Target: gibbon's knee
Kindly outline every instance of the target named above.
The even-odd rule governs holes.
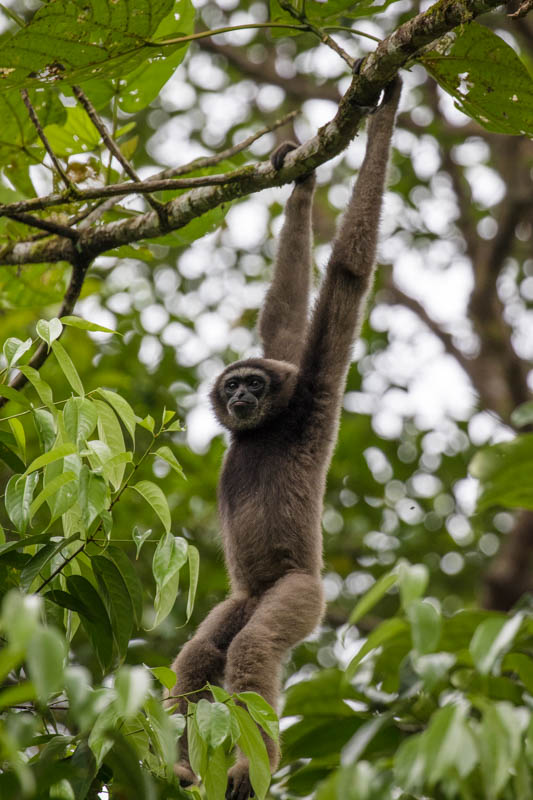
[[[215,683],[220,680],[224,672],[225,660],[225,653],[221,650],[211,641],[207,639],[195,637],[185,644],[175,660],[172,666],[177,678],[174,688],[170,691],[166,702],[167,706],[172,704],[173,696],[199,689],[208,682]]]

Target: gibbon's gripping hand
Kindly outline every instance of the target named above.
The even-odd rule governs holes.
[[[299,145],[291,141],[287,140],[279,145],[271,154],[270,159],[272,165],[276,171],[279,171],[283,166],[287,154],[293,150],[298,148]],[[299,177],[295,179],[295,184],[301,184],[308,181],[314,181],[314,169],[313,171],[305,175]]]

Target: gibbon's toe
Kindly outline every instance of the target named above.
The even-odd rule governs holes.
[[[174,765],[174,773],[178,778],[181,786],[186,787],[198,783],[198,779],[192,770],[189,764],[185,762],[179,762]]]
[[[254,797],[254,792],[250,782],[248,766],[238,763],[228,771],[228,782],[226,791],[225,800],[247,800]]]

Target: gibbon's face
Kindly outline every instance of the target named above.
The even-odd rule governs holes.
[[[274,416],[286,406],[293,392],[296,374],[294,365],[267,359],[250,359],[229,366],[218,379],[211,394],[211,400],[216,415],[221,423],[229,429],[235,431],[255,428]]]

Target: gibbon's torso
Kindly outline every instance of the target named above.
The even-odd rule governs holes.
[[[322,567],[322,546],[321,523],[326,474],[330,462],[338,425],[331,417],[339,418],[338,401],[330,396],[322,402],[311,394],[296,391],[295,396],[286,410],[265,425],[251,430],[234,433],[224,461],[218,491],[223,547],[233,589],[258,595],[289,571],[299,570],[318,575]]]

